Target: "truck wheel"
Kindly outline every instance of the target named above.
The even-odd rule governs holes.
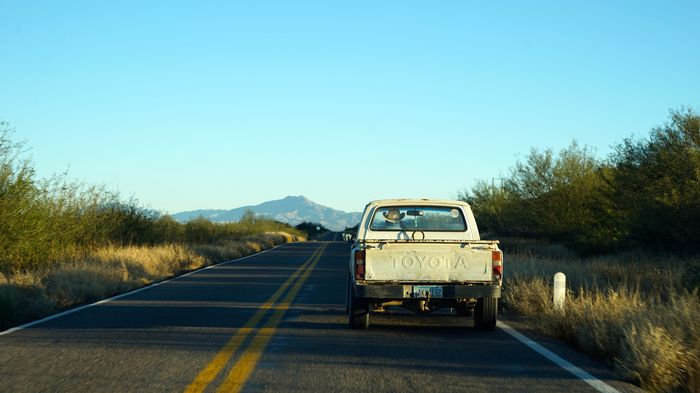
[[[498,298],[478,298],[474,310],[474,317],[475,327],[480,330],[489,331],[495,330],[497,317]]]
[[[354,295],[351,287],[348,292],[348,307],[349,311],[348,316],[348,324],[353,329],[367,329],[369,325],[369,305],[366,300],[352,296]]]

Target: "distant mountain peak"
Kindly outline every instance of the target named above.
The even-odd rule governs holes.
[[[308,203],[317,204],[304,196],[303,195],[293,196],[289,195],[281,199],[283,201],[296,201]]]
[[[245,206],[228,210],[215,209],[202,209],[177,213],[171,216],[182,223],[200,217],[208,219],[214,222],[237,222],[246,211],[251,210],[256,214],[262,216],[292,225],[296,225],[302,222],[309,222],[320,223],[325,227],[335,231],[341,231],[345,228],[354,226],[360,221],[361,213],[357,212],[348,213],[318,204],[302,195],[294,196],[289,195],[281,199],[264,202],[253,206]]]

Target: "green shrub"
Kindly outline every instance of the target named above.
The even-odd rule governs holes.
[[[267,232],[286,232],[299,237],[303,233],[288,225],[255,216],[252,212],[246,213],[239,222],[219,224],[203,219],[198,219],[182,224],[167,216],[162,216],[158,212],[141,207],[136,200],[121,200],[118,194],[97,186],[91,186],[69,181],[65,174],[44,180],[37,180],[32,162],[23,158],[24,145],[12,142],[13,129],[6,123],[0,122],[0,224],[0,273],[10,282],[18,273],[47,270],[58,261],[69,259],[79,259],[98,249],[111,246],[151,245],[175,243],[202,244],[218,244],[222,242],[239,240],[246,236]]]
[[[575,142],[556,154],[551,150],[532,150],[524,161],[518,161],[499,185],[478,181],[471,190],[459,192],[459,198],[471,204],[482,231],[499,235],[533,237],[564,243],[582,253],[598,253],[635,247],[688,253],[700,251],[700,117],[691,110],[671,111],[670,122],[652,130],[648,138],[639,140],[628,139],[618,145],[607,160],[598,160],[589,148],[578,146]]]
[[[678,248],[700,252],[700,117],[690,110],[672,112],[670,122],[653,130],[647,139],[635,140],[628,139],[616,147],[615,154],[611,159],[611,170],[605,179],[613,186],[605,193],[615,209],[619,211],[621,223],[627,230],[631,242],[636,245],[665,249]]]

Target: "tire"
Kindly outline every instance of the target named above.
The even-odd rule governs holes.
[[[478,298],[475,306],[474,313],[474,324],[477,329],[484,331],[491,331],[495,330],[497,318],[498,298]]]
[[[367,329],[369,326],[369,303],[364,299],[358,298],[354,296],[351,282],[348,283],[348,323],[350,328],[355,329]]]

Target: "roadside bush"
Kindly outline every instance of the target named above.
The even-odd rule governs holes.
[[[0,330],[42,316],[54,310],[99,299],[212,263],[247,255],[278,244],[303,238],[303,233],[288,225],[259,217],[248,211],[239,222],[220,224],[201,219],[183,224],[166,215],[141,207],[136,200],[122,200],[118,194],[99,186],[91,186],[69,181],[65,173],[48,179],[37,179],[33,165],[24,155],[24,144],[12,142],[13,129],[6,122],[0,122]]]
[[[551,150],[534,150],[522,161],[518,161],[498,186],[482,181],[477,182],[472,189],[460,192],[458,198],[471,204],[482,231],[500,236],[517,236],[539,238],[563,243],[584,254],[616,251],[638,247],[649,249],[693,253],[700,251],[700,116],[688,109],[671,112],[669,123],[653,129],[647,139],[628,139],[616,146],[613,153],[605,160],[598,160],[589,148],[574,143],[556,154]]]
[[[601,230],[600,226],[601,218],[598,210],[603,182],[598,173],[602,167],[589,149],[575,142],[555,155],[551,150],[540,151],[533,149],[523,162],[517,162],[511,173],[498,188],[483,181],[478,182],[470,191],[460,192],[459,199],[466,201],[472,206],[482,231],[495,233],[499,235],[519,236],[549,239],[565,243],[582,250],[589,247],[589,240],[598,237],[594,232]]]
[[[0,330],[3,330],[26,321],[40,318],[55,311],[56,307],[50,300],[41,286],[30,284],[16,284],[0,283]]]
[[[321,235],[330,231],[319,223],[307,222],[306,221],[296,225],[295,228],[305,234],[308,239],[316,239]],[[318,231],[317,228],[321,228]]]
[[[46,295],[60,308],[67,307],[72,305],[93,302],[117,293],[126,291],[136,287],[136,283],[129,280],[126,272],[119,269],[111,269],[107,267],[89,263],[81,263],[77,264],[67,264],[58,269],[52,269],[42,281]]]
[[[517,206],[517,200],[515,196],[510,194],[507,189],[501,186],[497,187],[493,184],[489,184],[485,181],[479,180],[470,191],[463,191],[459,193],[458,199],[466,201],[471,205],[474,214],[478,221],[479,227],[482,233],[486,234],[515,235],[524,230],[520,217],[514,216],[520,212]]]
[[[587,258],[540,255],[535,252],[513,252],[508,254],[503,297],[504,307],[526,317],[544,333],[557,337],[594,357],[611,364],[622,377],[635,382],[652,391],[675,391],[680,388],[685,391],[698,392],[700,373],[700,308],[699,288],[690,289],[685,286],[685,267],[697,264],[698,259],[638,253],[625,253]],[[568,291],[564,311],[556,310],[552,304],[552,277],[557,270],[566,273]]]
[[[247,236],[241,239],[197,245],[169,244],[150,246],[109,246],[97,249],[77,259],[67,259],[54,263],[46,269],[26,273],[16,276],[12,283],[0,279],[0,330],[34,319],[42,317],[60,309],[91,302],[133,289],[211,264],[241,257],[287,242],[298,240],[295,236],[284,233],[266,233]]]
[[[31,162],[23,157],[24,144],[12,142],[13,129],[6,123],[0,122],[0,272],[8,282],[21,273],[46,270],[59,261],[67,259],[77,260],[101,248],[112,246],[153,245],[175,243],[200,244],[213,244],[265,232],[287,232],[299,237],[303,233],[288,225],[255,216],[252,212],[246,213],[238,222],[221,224],[198,218],[183,225],[168,216],[162,216],[158,212],[141,207],[136,200],[121,200],[118,194],[97,186],[91,186],[69,181],[66,175],[58,175],[46,180],[38,180]]]
[[[690,110],[672,111],[670,122],[653,130],[647,139],[635,140],[628,139],[616,147],[615,153],[610,160],[611,169],[605,178],[610,185],[606,195],[616,210],[622,213],[620,217],[621,223],[626,229],[630,240],[634,245],[662,249],[682,249],[688,251],[700,251],[700,117]]]
[[[617,366],[624,371],[627,377],[639,383],[643,388],[657,391],[670,392],[681,383],[682,373],[677,372],[687,364],[687,353],[682,343],[677,339],[671,336],[661,327],[648,324],[638,327],[633,324],[625,330],[624,340]]]

